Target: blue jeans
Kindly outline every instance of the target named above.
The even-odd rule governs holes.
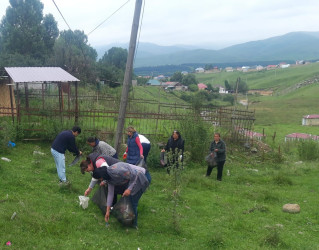
[[[51,152],[53,156],[56,166],[59,179],[63,182],[66,182],[65,165],[65,155],[60,153],[55,150],[51,148]]]
[[[133,209],[135,216],[135,218],[133,222],[133,226],[136,227],[137,227],[137,223],[138,213],[137,209],[139,200],[141,197],[143,193],[141,188],[134,196],[130,196],[132,204]],[[149,172],[147,170],[145,174],[145,175],[147,178],[149,182],[150,184],[151,182],[151,176]]]
[[[133,226],[136,227],[137,227],[137,223],[138,215],[137,209],[139,200],[141,197],[143,193],[141,189],[136,193],[136,194],[132,196],[132,195],[130,196],[132,204],[133,209],[135,216],[135,218],[133,222]]]

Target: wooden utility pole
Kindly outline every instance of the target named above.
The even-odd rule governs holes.
[[[119,153],[122,136],[125,120],[125,116],[128,99],[129,88],[132,83],[132,77],[133,63],[135,52],[137,36],[139,25],[140,16],[142,4],[142,0],[136,0],[135,9],[132,27],[128,55],[126,65],[126,67],[122,89],[121,99],[118,119],[117,130],[115,136],[115,150]]]

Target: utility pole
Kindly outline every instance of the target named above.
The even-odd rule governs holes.
[[[142,0],[136,0],[134,15],[132,27],[128,55],[126,65],[126,67],[122,89],[121,99],[118,120],[117,128],[115,136],[115,148],[117,152],[119,152],[125,120],[125,116],[128,99],[129,88],[132,83],[132,77],[133,63],[136,45],[137,36],[139,25],[140,16],[142,4]]]

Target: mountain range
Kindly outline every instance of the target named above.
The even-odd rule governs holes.
[[[150,43],[138,43],[137,52],[134,65],[134,68],[164,65],[199,64],[228,64],[245,63],[249,64],[257,62],[260,64],[273,61],[288,61],[293,62],[297,60],[319,60],[319,32],[307,32],[301,31],[299,32],[293,32],[283,35],[257,41],[253,41],[231,46],[221,49],[215,50],[209,49],[205,49],[195,46],[182,45],[168,46],[162,46]],[[128,48],[128,44],[110,44],[112,45],[96,47],[99,58],[111,47],[117,47]]]

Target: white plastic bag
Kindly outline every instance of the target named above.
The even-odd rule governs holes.
[[[80,203],[80,207],[81,205],[83,209],[86,209],[88,207],[89,197],[85,196],[79,196]]]

